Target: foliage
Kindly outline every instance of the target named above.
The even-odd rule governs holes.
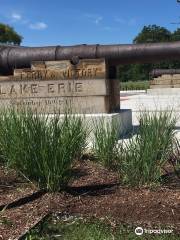
[[[1,156],[9,167],[13,167],[23,173],[28,179],[37,181],[41,187],[51,191],[56,191],[65,186],[71,177],[71,166],[75,157],[79,156],[86,145],[86,141],[87,133],[85,128],[82,123],[82,119],[74,116],[65,114],[63,120],[58,113],[52,117],[48,115],[35,113],[34,115],[30,110],[26,111],[20,111],[18,112],[13,109],[9,109],[7,110],[2,110],[0,116],[0,144]]]
[[[137,43],[154,42],[169,42],[171,39],[171,32],[165,28],[163,27],[158,26],[154,24],[155,25],[152,25],[144,26],[141,32],[134,38],[133,43]]]
[[[95,122],[94,127],[94,135],[93,150],[94,154],[98,161],[102,163],[105,166],[109,168],[113,168],[117,155],[117,151],[116,144],[118,140],[118,128],[119,128],[116,122],[106,122],[104,118],[103,118],[99,121]]]
[[[148,80],[149,78],[149,73],[152,69],[159,68],[180,68],[180,61],[176,60],[177,61],[168,60],[170,61],[162,61],[158,63],[133,64],[125,65],[120,65],[119,68],[119,77],[120,81],[124,82],[125,81],[131,81]],[[172,32],[171,32],[167,29],[166,28],[155,25],[147,25],[149,26],[144,26],[140,33],[134,38],[133,43],[139,44],[140,43],[144,43],[163,42],[180,41],[180,31],[179,27],[176,31]]]
[[[120,89],[121,91],[132,90],[147,90],[149,87],[149,81],[138,81],[136,82],[130,81],[128,82],[124,82],[120,83]]]
[[[172,144],[174,137],[174,130],[176,119],[173,115],[172,111],[168,112],[143,112],[140,117],[140,124],[138,132],[135,136],[131,138],[125,143],[125,147],[123,152],[120,156],[120,164],[119,162],[120,175],[124,183],[137,186],[157,184],[160,180],[160,176],[162,175],[162,168],[168,160],[171,150]]]
[[[149,80],[149,72],[150,72],[152,68],[150,64],[131,64],[129,65],[120,65],[118,70],[119,74],[119,79],[122,81],[120,82],[134,81]]]
[[[19,45],[20,45],[20,44],[22,40],[22,36],[19,35],[11,26],[1,23],[0,24],[0,43],[14,44]]]
[[[171,35],[171,40],[174,41],[180,41],[180,28],[177,28]]]

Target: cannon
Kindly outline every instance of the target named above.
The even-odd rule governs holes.
[[[104,58],[110,65],[115,66],[120,64],[139,63],[144,63],[157,62],[163,60],[176,60],[180,59],[180,41],[175,42],[165,43],[132,44],[127,44],[105,45],[90,45],[82,44],[84,45],[66,46],[58,46],[36,47],[32,47],[10,46],[0,45],[0,74],[7,75],[11,74],[14,68],[29,68],[32,61],[44,61],[67,60],[72,60],[72,63],[76,64],[78,61],[78,59],[91,59]]]
[[[153,69],[150,73],[150,77],[156,78],[161,76],[164,75],[169,75],[180,74],[180,69]]]

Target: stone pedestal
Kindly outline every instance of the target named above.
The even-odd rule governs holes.
[[[17,108],[29,109],[47,114],[59,113],[63,114],[67,112],[75,114],[85,114],[85,119],[99,119],[104,116],[106,121],[114,121],[115,118],[121,125],[121,130],[117,130],[121,133],[125,132],[131,128],[132,124],[132,119],[130,111],[120,111],[120,99],[119,78],[117,80],[116,67],[110,65],[103,59],[84,59],[79,61],[75,64],[69,60],[61,61],[32,62],[30,69],[14,69],[14,75],[5,77],[0,77],[0,107],[4,107],[13,106]]]
[[[180,95],[180,74],[165,74],[161,76],[153,79],[150,83],[150,89],[147,90],[147,93],[153,95]]]
[[[172,88],[180,88],[180,74],[165,74],[161,76],[153,79],[153,80],[150,81],[150,87],[151,89]]]
[[[50,113],[59,112],[63,113],[69,109],[74,113],[109,113],[119,111],[120,107],[119,81],[116,77],[116,69],[106,63],[104,59],[84,59],[86,60],[81,60],[75,65],[68,60],[64,61],[55,61],[35,62],[31,64],[31,69],[14,69],[14,76],[0,77],[0,104],[7,106],[13,105],[19,107],[21,106],[26,107],[42,112]]]
[[[100,124],[102,124],[102,120],[103,122],[106,130],[106,127],[107,123],[110,127],[114,125],[116,126],[119,138],[123,136],[132,130],[132,110],[130,109],[122,109],[117,113],[113,113],[87,114],[80,114],[74,115],[80,117],[83,119],[85,125],[87,126],[92,130],[90,134],[88,139],[89,143],[92,143],[94,139],[94,135],[95,127]],[[64,116],[62,113],[61,117],[63,118]]]

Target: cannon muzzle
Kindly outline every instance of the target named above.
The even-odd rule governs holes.
[[[169,75],[180,74],[180,69],[154,69],[150,72],[150,76],[154,78],[164,75]]]
[[[180,42],[179,41],[175,42],[165,43],[131,44],[103,45],[88,45],[62,46],[35,47],[26,47],[16,46],[14,47],[10,46],[0,45],[0,74],[11,74],[14,68],[26,68],[30,67],[32,61],[38,61],[71,60],[74,58],[85,59],[105,58],[111,65],[125,64],[134,63],[144,63],[157,62],[163,60],[176,60],[180,59]]]

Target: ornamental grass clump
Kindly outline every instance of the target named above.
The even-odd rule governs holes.
[[[117,156],[117,147],[116,147],[119,135],[118,125],[117,122],[106,122],[104,118],[103,117],[100,121],[96,121],[94,124],[94,135],[93,150],[96,160],[106,167],[110,168],[114,168],[116,164]]]
[[[20,111],[18,112],[13,109],[1,111],[0,118],[0,144],[1,156],[9,167],[15,168],[28,178],[37,182],[40,187],[45,188],[50,191],[55,191],[59,190],[65,186],[71,178],[71,169],[74,159],[80,156],[83,150],[86,146],[87,129],[85,127],[82,123],[82,119],[80,117],[76,117],[72,115],[65,114],[63,118],[58,113],[53,116],[43,114],[33,113],[30,111]]]
[[[170,154],[169,161],[170,165],[173,167],[175,175],[180,179],[180,141],[176,138],[175,137],[174,143],[172,147],[171,156]]]
[[[172,111],[159,112],[143,112],[140,116],[140,124],[138,133],[127,142],[126,142],[124,150],[120,157],[119,168],[122,179],[126,184],[139,186],[146,185],[152,185],[160,183],[160,177],[162,173],[162,169],[168,160],[170,155],[174,138],[174,130],[176,122],[176,119],[173,115]]]

